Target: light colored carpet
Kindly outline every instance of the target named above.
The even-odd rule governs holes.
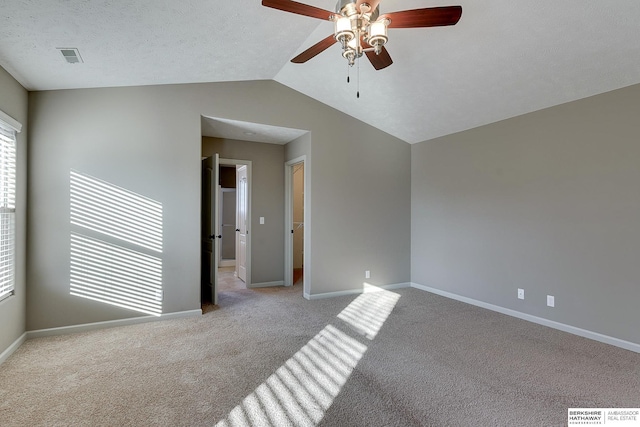
[[[197,318],[164,321],[26,341],[0,368],[0,426],[230,426],[249,425],[398,426],[566,426],[568,407],[640,407],[640,355],[413,289],[313,301],[303,300],[300,287],[251,290],[236,288],[220,293],[220,307]]]

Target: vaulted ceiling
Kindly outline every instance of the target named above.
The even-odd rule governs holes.
[[[531,3],[508,0],[477,1],[415,0],[381,0],[381,12],[460,4],[463,8],[462,18],[456,26],[421,29],[390,29],[387,48],[395,64],[376,72],[366,60],[349,70],[351,84],[346,81],[348,69],[338,44],[304,64],[291,64],[290,59],[333,32],[333,23],[262,7],[260,0],[127,0],[15,0],[4,2],[0,11],[0,64],[28,90],[37,90],[272,79],[412,144],[559,104],[640,83],[640,3],[636,0],[539,0]],[[78,48],[84,63],[68,65],[57,48]],[[334,11],[333,0],[307,0],[307,4]]]

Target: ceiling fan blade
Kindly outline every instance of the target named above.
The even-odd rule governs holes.
[[[462,6],[448,6],[446,7],[438,7],[419,9],[401,11],[384,14],[383,17],[389,18],[391,21],[389,28],[416,28],[455,25],[459,20],[462,13]]]
[[[386,48],[382,47],[382,50],[379,55],[372,51],[365,52],[369,60],[373,66],[376,70],[380,70],[392,65],[393,62]]]
[[[376,70],[380,70],[385,68],[393,64],[393,62],[388,52],[383,45],[381,52],[377,54],[373,51],[364,51],[367,57],[373,66]],[[363,40],[361,41],[363,48],[367,49],[372,47],[367,43]]]
[[[261,5],[268,7],[302,15],[325,20],[329,20],[334,13],[329,11],[305,4],[289,0],[263,0]]]
[[[291,60],[291,62],[296,63],[304,63],[311,59],[317,55],[330,47],[337,41],[332,33],[331,35],[322,40],[309,48]]]
[[[365,3],[369,5],[371,9],[372,13],[376,8],[380,2],[380,0],[357,0],[356,6],[357,4],[357,10],[360,11],[360,8],[361,4]]]

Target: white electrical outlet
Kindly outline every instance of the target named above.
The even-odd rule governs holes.
[[[265,217],[260,217],[259,219],[259,223],[262,225],[266,224],[265,223]]]
[[[370,278],[370,272],[371,271],[367,270],[365,272],[365,278],[368,279]]]
[[[524,300],[525,298],[524,289],[518,288],[517,293],[518,299]]]
[[[547,306],[551,307],[555,307],[555,301],[554,296],[550,295],[547,295]]]

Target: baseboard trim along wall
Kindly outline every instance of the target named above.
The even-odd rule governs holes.
[[[615,346],[638,353],[640,353],[640,344],[634,343],[576,327],[509,309],[441,290],[422,285],[415,283],[411,283],[411,287],[439,295],[448,298],[497,312],[531,322],[559,330],[583,337]]]
[[[4,351],[0,354],[0,364],[4,363],[26,340],[27,338],[27,333],[24,333],[15,341]]]
[[[284,286],[284,281],[282,280],[280,281],[265,282],[257,283],[253,283],[250,285],[246,287],[250,288],[260,288],[269,287]]]
[[[124,326],[155,321],[201,316],[202,312],[200,309],[187,311],[163,314],[160,316],[147,316],[92,323],[53,328],[30,331],[26,333],[26,339],[76,333],[102,329],[111,327]]]
[[[304,298],[310,300],[314,300],[330,298],[338,297],[343,296],[361,294],[367,291],[365,288],[360,288],[358,289],[354,289],[342,291],[331,292],[316,294],[304,294]],[[411,287],[412,284],[409,281],[404,283],[399,283],[379,286],[371,285],[371,288],[377,288],[385,290],[390,290]]]

